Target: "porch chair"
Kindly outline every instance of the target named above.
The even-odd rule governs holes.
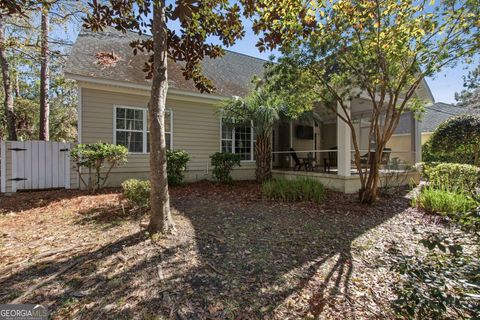
[[[332,167],[337,167],[338,159],[337,146],[333,146],[335,147],[332,147],[328,150],[332,150],[327,153],[327,157],[329,158],[324,158],[324,172],[329,173]]]
[[[290,148],[290,154],[295,163],[294,168],[295,171],[299,171],[303,166],[307,171],[307,164],[300,159],[299,158],[296,153],[294,149],[292,148]]]

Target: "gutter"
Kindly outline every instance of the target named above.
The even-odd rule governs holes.
[[[139,84],[122,81],[100,78],[86,76],[65,72],[64,74],[67,79],[84,82],[109,86],[119,87],[139,90],[146,91],[150,91],[151,87],[148,85]],[[229,96],[221,96],[208,94],[196,93],[184,90],[173,88],[169,88],[167,93],[197,98],[219,101],[224,100],[230,98]]]

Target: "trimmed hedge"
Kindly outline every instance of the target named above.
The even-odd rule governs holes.
[[[311,201],[321,203],[325,196],[326,192],[324,186],[320,182],[307,178],[298,178],[294,180],[278,179],[274,179],[267,181],[262,184],[262,191],[265,196],[272,199],[292,202],[295,201]]]

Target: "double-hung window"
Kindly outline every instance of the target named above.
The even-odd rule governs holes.
[[[221,126],[221,152],[231,152],[240,155],[240,159],[243,161],[255,161],[255,135],[252,121],[242,123],[236,122],[232,119],[222,119]]]
[[[118,145],[123,145],[132,153],[145,153],[149,152],[149,135],[150,137],[148,126],[148,111],[146,108],[124,107],[114,107],[114,114],[115,119],[114,124],[114,143]],[[172,145],[172,118],[171,111],[167,110],[165,113],[165,134],[167,149],[170,149]]]
[[[165,111],[164,122],[165,138],[166,142],[166,146],[167,150],[171,150],[172,148],[172,118],[172,113],[169,109]],[[147,128],[147,152],[151,151],[150,150],[150,134],[148,126]],[[148,120],[148,109],[147,112],[147,124],[149,123]]]

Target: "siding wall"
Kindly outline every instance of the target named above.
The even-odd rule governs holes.
[[[187,151],[190,155],[186,176],[187,181],[194,181],[204,179],[211,179],[211,168],[209,156],[220,150],[220,121],[216,111],[216,101],[189,101],[169,96],[167,100],[167,109],[172,110],[173,124],[173,149]],[[125,93],[82,87],[82,116],[81,143],[91,143],[100,141],[109,143],[113,143],[113,112],[114,106],[128,106],[146,108],[149,96],[141,93]],[[127,164],[113,170],[108,185],[118,185],[123,181],[130,178],[148,179],[149,167],[149,154],[130,154]],[[254,179],[255,162],[246,162],[232,174],[235,179]]]

